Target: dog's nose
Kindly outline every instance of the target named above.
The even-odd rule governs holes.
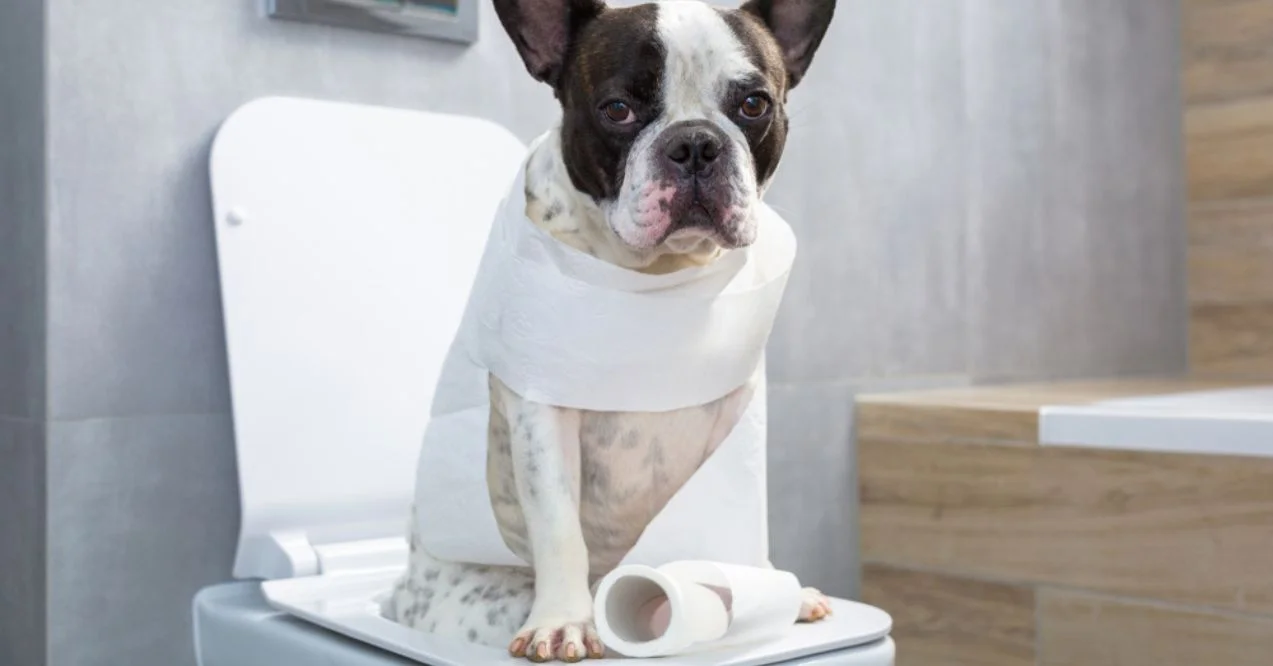
[[[707,175],[712,166],[722,154],[725,144],[725,138],[722,132],[708,121],[686,121],[672,126],[665,133],[666,140],[664,154],[670,166],[675,170],[687,176],[696,176]]]

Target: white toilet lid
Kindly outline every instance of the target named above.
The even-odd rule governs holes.
[[[475,118],[291,98],[267,98],[251,102],[234,113],[218,131],[211,157],[212,195],[229,360],[243,520],[234,576],[276,578],[318,572],[314,545],[378,538],[403,538],[413,493],[416,459],[440,367],[460,319],[493,216],[524,155],[525,145],[503,127]]]

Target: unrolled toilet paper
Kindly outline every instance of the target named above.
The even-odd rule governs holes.
[[[678,561],[655,568],[642,565],[621,565],[601,580],[594,602],[594,615],[599,636],[608,648],[623,656],[636,658],[659,657],[731,646],[778,636],[791,628],[798,618],[802,600],[802,589],[794,574],[773,569],[703,561]]]

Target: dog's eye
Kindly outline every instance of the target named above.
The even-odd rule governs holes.
[[[739,113],[745,118],[749,120],[759,119],[768,111],[770,104],[768,99],[760,95],[751,95],[744,100],[739,109]]]
[[[602,107],[603,113],[607,120],[616,124],[624,125],[629,124],[635,121],[635,115],[630,107],[625,103],[621,101],[610,101]]]

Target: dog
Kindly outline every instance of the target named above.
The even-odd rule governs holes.
[[[722,8],[696,0],[669,0],[625,7],[610,7],[601,0],[493,0],[498,15],[531,77],[552,87],[563,117],[526,160],[527,217],[559,242],[623,268],[657,275],[707,264],[756,240],[756,208],[779,166],[788,133],[787,94],[804,76],[832,20],[835,0],[749,0],[738,8]],[[444,561],[426,552],[411,520],[409,567],[385,603],[385,616],[412,628],[508,649],[513,656],[537,662],[603,657],[604,649],[593,624],[592,593],[597,580],[618,565],[653,518],[722,442],[749,403],[759,377],[710,404],[660,413],[592,412],[531,403],[491,376],[487,474],[491,503],[504,541],[530,568],[484,566]],[[830,613],[829,601],[814,588],[806,588],[800,621],[818,621]]]

